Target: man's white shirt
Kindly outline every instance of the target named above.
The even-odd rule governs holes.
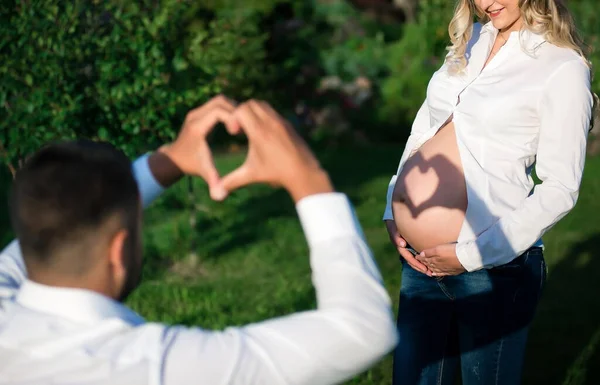
[[[393,349],[398,339],[392,316],[390,299],[354,211],[347,197],[339,192],[309,196],[298,202],[296,208],[309,246],[313,282],[317,296],[317,309],[244,326],[217,331],[145,322],[143,318],[120,303],[92,291],[44,286],[28,280],[18,241],[11,242],[0,254],[0,384],[105,385],[170,384],[331,384],[341,382],[370,367]],[[145,208],[164,190],[154,178],[144,155],[132,164]]]

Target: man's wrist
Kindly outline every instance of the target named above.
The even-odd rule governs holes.
[[[159,184],[165,188],[169,187],[181,179],[185,175],[182,171],[168,154],[167,147],[163,146],[149,156],[148,160],[148,164],[153,176]]]
[[[301,200],[311,195],[335,192],[328,174],[322,170],[308,173],[304,176],[294,179],[294,182],[287,189],[295,203],[297,203]]]

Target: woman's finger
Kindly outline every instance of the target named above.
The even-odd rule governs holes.
[[[414,268],[414,269],[423,273],[427,273],[427,269],[428,270],[426,266],[415,259],[411,252],[406,249],[400,248],[399,247],[399,252],[402,258],[404,258],[410,266]]]

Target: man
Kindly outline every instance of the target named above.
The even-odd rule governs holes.
[[[329,384],[342,382],[374,364],[395,347],[397,337],[388,295],[348,198],[334,191],[328,177],[301,138],[265,102],[251,101],[237,107],[224,97],[218,97],[190,112],[176,141],[134,161],[132,169],[124,156],[108,145],[84,141],[53,144],[37,152],[17,174],[10,199],[11,219],[18,238],[0,254],[0,384],[211,384]],[[176,182],[184,173],[206,179],[212,199],[223,200],[230,191],[255,182],[283,186],[294,200],[309,245],[318,309],[246,326],[217,331],[149,323],[120,303],[137,286],[141,268],[141,211],[168,186]],[[240,168],[221,179],[214,166],[205,136],[219,120],[232,135],[244,131],[250,141],[247,160]]]

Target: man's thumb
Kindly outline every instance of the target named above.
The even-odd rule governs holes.
[[[212,191],[211,193],[211,197],[216,200],[220,200],[224,199],[226,195],[235,190],[250,184],[253,183],[250,173],[247,166],[243,165],[230,173],[224,176],[221,180],[220,187],[222,188],[225,195],[221,198],[212,196]]]
[[[222,201],[227,196],[227,192],[222,186],[220,178],[216,169],[210,171],[205,179],[208,185],[209,189],[209,193],[212,199],[218,201]]]

